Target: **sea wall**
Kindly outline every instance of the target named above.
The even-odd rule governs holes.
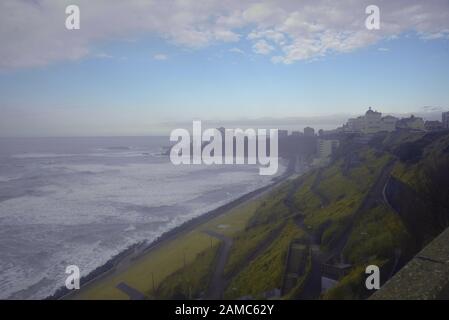
[[[382,286],[380,290],[373,294],[370,299],[377,300],[420,300],[449,299],[449,227],[421,251],[403,268],[394,276]]]

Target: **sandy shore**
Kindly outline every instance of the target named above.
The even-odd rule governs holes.
[[[214,218],[226,213],[235,208],[250,201],[254,201],[261,196],[271,191],[280,184],[290,178],[294,173],[294,167],[291,161],[284,173],[278,177],[274,178],[272,183],[248,193],[226,204],[188,221],[164,233],[149,244],[145,242],[138,243],[128,248],[112,258],[106,263],[96,269],[80,280],[81,286],[81,290],[70,291],[63,287],[59,289],[52,295],[45,299],[76,299],[78,295],[99,281],[107,277],[118,273],[125,270],[137,260],[152,251],[163,246],[167,243],[183,234],[184,234],[209,221]]]

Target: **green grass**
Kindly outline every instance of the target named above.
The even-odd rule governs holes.
[[[214,219],[202,225],[199,229],[206,230],[211,230],[223,234],[227,236],[232,236],[244,230],[250,220],[256,212],[256,210],[264,200],[266,198],[262,198],[249,202],[230,210],[229,212]]]
[[[296,226],[297,225],[290,219],[277,239],[261,254],[250,263],[232,280],[225,292],[225,298],[236,298],[247,295],[251,295],[255,297],[261,298],[264,292],[276,288],[280,288],[282,284],[282,278],[285,267],[286,254],[290,243],[294,240],[304,236],[304,232]]]
[[[187,265],[195,260],[199,254],[213,246],[219,244],[218,240],[198,231],[193,231],[171,241],[163,246],[152,251],[140,258],[122,272],[107,277],[98,281],[84,290],[82,290],[76,298],[85,299],[127,299],[129,297],[116,288],[117,283],[123,282],[144,293],[152,292],[152,280],[153,276],[157,287],[164,279],[184,266],[184,256]]]
[[[362,200],[362,196],[356,193],[355,195],[341,199],[341,200],[330,203],[329,205],[323,208],[318,209],[311,214],[307,215],[305,219],[305,223],[315,229],[322,225],[324,223],[328,221],[339,221],[351,215],[358,206]]]
[[[301,181],[300,187],[297,190],[294,195],[294,199],[295,207],[305,215],[306,215],[317,209],[321,207],[321,200],[311,189],[312,184],[316,177],[317,171],[315,170],[305,176]]]
[[[298,298],[302,292],[304,288],[305,283],[311,271],[312,263],[310,251],[304,254],[306,254],[306,260],[305,265],[304,272],[299,278],[297,283],[295,287],[290,290],[291,291],[284,295],[283,299],[289,300]]]
[[[194,261],[170,275],[158,286],[155,294],[152,292],[148,292],[148,295],[157,299],[196,299],[202,297],[208,287],[213,271],[214,264],[217,256],[219,246],[216,245],[211,248],[199,253]]]
[[[350,195],[358,192],[358,188],[361,186],[357,186],[356,182],[348,177],[344,177],[342,173],[341,162],[338,162],[333,165],[329,167],[324,170],[321,176],[322,179],[316,189],[325,196],[331,203]]]
[[[285,197],[289,189],[290,185],[286,185],[277,190],[272,194],[268,197],[261,201],[254,214],[248,222],[248,226],[255,226],[270,223],[277,222],[288,216],[290,212],[284,202]]]
[[[384,204],[381,204],[364,213],[354,227],[352,231],[344,251],[344,255],[352,264],[363,263],[373,258],[388,259],[393,258],[395,249],[405,250],[406,246],[410,239],[410,237],[402,221],[397,214]]]
[[[225,267],[225,275],[228,276],[232,274],[242,267],[246,263],[249,256],[256,248],[268,238],[273,231],[280,227],[290,213],[289,209],[285,206],[284,201],[286,195],[291,185],[290,183],[285,183],[271,194],[258,202],[258,205],[250,219],[247,220],[246,227],[238,233],[233,235],[233,243],[228,260]]]
[[[400,218],[384,204],[381,204],[363,213],[355,224],[343,253],[346,260],[354,265],[350,273],[341,279],[337,285],[324,294],[323,299],[363,299],[369,296],[370,292],[365,289],[365,280],[366,278],[365,269],[367,265],[374,264],[382,268],[382,266],[392,266],[393,261],[396,249],[400,249],[402,254],[407,254],[410,236]],[[384,273],[385,274],[389,273],[387,268]]]
[[[373,259],[362,265],[357,265],[353,268],[349,274],[344,277],[338,282],[336,286],[330,289],[322,295],[322,299],[327,300],[356,300],[365,299],[369,297],[373,292],[372,290],[366,290],[366,279],[368,275],[365,272],[367,265],[374,265],[378,266],[382,273],[382,268],[387,264],[388,260],[377,259]]]
[[[233,239],[233,245],[231,249],[230,255],[225,267],[225,275],[228,276],[234,272],[240,267],[244,264],[247,258],[257,247],[261,243],[269,236],[273,229],[278,227],[280,223],[274,224],[276,225],[268,224],[260,225],[253,227],[246,231],[241,233]]]
[[[411,187],[418,192],[425,193],[429,191],[424,188],[424,183],[428,178],[426,174],[426,170],[433,168],[440,162],[449,162],[449,156],[447,151],[449,147],[449,134],[436,139],[430,143],[427,144],[423,149],[423,157],[416,163],[409,163],[397,162],[392,172],[393,176]]]
[[[360,205],[364,197],[387,162],[391,158],[386,154],[377,152],[367,147],[359,151],[359,158],[364,160],[359,165],[349,170],[346,175],[343,175],[343,160],[338,160],[328,167],[322,170],[320,183],[317,186],[317,192],[324,195],[329,201],[328,206],[322,206],[320,199],[311,188],[317,172],[309,175],[295,193],[295,201],[305,217],[304,223],[309,226],[315,231],[323,230],[322,239],[323,249],[329,247],[334,239],[338,238],[341,233],[344,229],[348,218],[351,217]]]

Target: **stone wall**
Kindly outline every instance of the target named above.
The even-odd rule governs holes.
[[[373,294],[370,299],[379,300],[418,300],[449,299],[449,227],[420,252],[403,268],[394,276],[382,286],[380,290]]]

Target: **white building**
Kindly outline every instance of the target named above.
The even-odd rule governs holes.
[[[374,111],[370,108],[366,112],[364,116],[360,116],[356,118],[349,119],[345,127],[345,132],[359,132],[367,134],[371,134],[379,132],[384,131],[390,132],[396,130],[396,123],[398,120],[397,118],[390,116],[382,117],[382,113]]]
[[[384,131],[391,132],[396,130],[396,124],[398,120],[398,118],[391,116],[388,115],[388,116],[383,117],[382,120],[381,124],[382,130],[380,131]]]
[[[364,128],[362,129],[364,133],[369,134],[370,134],[382,131],[382,114],[379,112],[373,111],[370,106],[368,111],[365,113],[364,122]]]
[[[317,144],[317,153],[318,157],[314,159],[312,165],[315,166],[324,166],[330,163],[330,158],[333,153],[338,147],[340,143],[339,140],[330,140],[318,139]]]
[[[361,132],[364,128],[364,118],[365,117],[361,116],[357,118],[351,118],[348,120],[346,128],[347,128],[347,131],[352,132]]]

